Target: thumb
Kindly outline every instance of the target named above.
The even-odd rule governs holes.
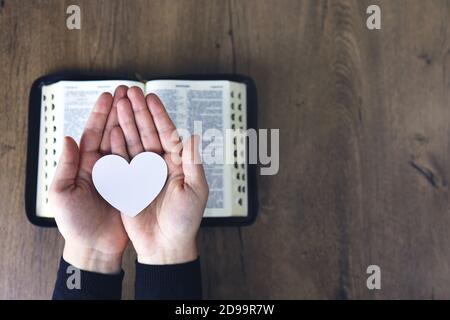
[[[63,141],[63,149],[59,161],[52,184],[52,189],[58,192],[63,190],[71,186],[73,186],[78,172],[79,158],[79,151],[77,143],[70,137],[65,137]]]
[[[185,178],[185,183],[195,188],[199,188],[201,190],[207,191],[208,187],[199,151],[199,137],[196,135],[191,135],[184,144],[182,154],[182,165],[183,171]]]

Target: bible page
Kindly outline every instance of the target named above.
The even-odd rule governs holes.
[[[98,97],[104,92],[109,92],[113,94],[115,89],[120,85],[137,86],[144,90],[144,84],[137,81],[105,80],[103,81],[60,81],[42,88],[40,137],[37,192],[36,203],[36,215],[42,217],[54,217],[53,213],[49,211],[47,206],[48,200],[48,190],[52,181],[62,148],[62,141],[64,136],[71,136],[79,144],[85,123]]]
[[[229,81],[203,81],[181,80],[153,80],[146,83],[146,93],[154,93],[160,98],[176,127],[192,134],[199,134],[201,138],[201,155],[209,187],[209,196],[204,217],[222,217],[231,215],[230,180],[230,167],[224,164],[224,131],[227,127],[225,122],[229,107]],[[220,164],[213,160],[222,158]],[[213,133],[221,132],[222,136],[218,136]],[[195,130],[201,128],[201,133]]]

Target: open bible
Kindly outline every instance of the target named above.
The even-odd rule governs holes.
[[[48,224],[49,220],[53,220],[54,214],[48,207],[48,193],[62,149],[63,136],[71,136],[79,143],[85,123],[96,100],[102,92],[113,92],[118,85],[139,86],[145,94],[154,93],[160,98],[183,139],[187,134],[199,134],[201,138],[201,155],[209,187],[209,196],[203,220],[227,222],[232,220],[236,224],[245,224],[252,221],[255,213],[249,207],[257,206],[252,195],[257,184],[252,181],[254,176],[246,160],[246,141],[244,132],[248,129],[249,122],[248,103],[251,99],[246,95],[255,94],[249,91],[249,84],[244,81],[201,79],[157,79],[144,82],[129,80],[84,80],[62,79],[48,83],[42,82],[38,89],[34,86],[34,96],[30,94],[30,122],[36,122],[39,115],[39,129],[30,126],[29,139],[37,141],[38,147],[29,147],[28,161],[37,162],[36,168],[27,168],[27,214],[32,222],[39,225]],[[39,93],[40,113],[32,112],[31,108],[37,108],[37,89]],[[32,131],[36,131],[38,137],[31,137]],[[35,184],[34,188],[28,184]],[[31,113],[35,116],[32,120]]]

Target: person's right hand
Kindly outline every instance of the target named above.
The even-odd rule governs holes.
[[[183,263],[195,260],[198,255],[196,241],[196,237],[205,208],[208,195],[208,186],[198,150],[198,137],[191,136],[182,146],[175,127],[158,97],[152,93],[145,98],[141,89],[137,87],[131,87],[127,93],[127,97],[118,101],[117,108],[119,127],[114,128],[111,132],[111,152],[129,160],[141,152],[150,151],[160,154],[164,159],[168,167],[168,176],[165,186],[155,200],[145,209],[135,217],[131,218],[122,214],[123,224],[136,250],[139,262],[145,264],[170,264]]]

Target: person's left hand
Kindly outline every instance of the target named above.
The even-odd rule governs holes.
[[[118,273],[121,269],[122,256],[128,242],[128,237],[124,229],[119,212],[108,204],[98,193],[92,183],[92,169],[95,163],[102,155],[100,149],[108,117],[110,122],[109,129],[118,120],[114,117],[115,107],[118,100],[126,95],[127,87],[121,86],[116,89],[114,100],[110,93],[103,93],[98,99],[86,124],[79,147],[71,137],[65,137],[63,144],[63,149],[49,193],[49,204],[54,212],[58,228],[65,240],[63,256],[64,260],[78,268],[89,271],[104,273]],[[106,143],[103,148],[107,151],[110,143]],[[109,141],[109,131],[105,135]]]

